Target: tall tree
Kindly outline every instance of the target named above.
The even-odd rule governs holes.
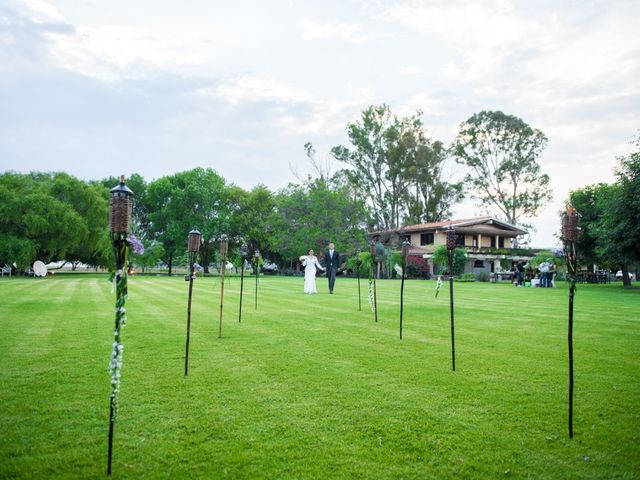
[[[159,178],[148,185],[146,192],[146,202],[148,213],[149,231],[153,239],[162,242],[165,251],[163,259],[169,268],[169,274],[171,276],[174,258],[186,252],[188,232],[194,227],[202,232],[201,258],[207,273],[210,260],[210,249],[214,241],[223,233],[228,233],[230,224],[230,215],[225,180],[212,169],[194,168],[194,169]]]
[[[352,145],[351,149],[344,146],[336,146],[330,151],[335,158],[348,166],[344,172],[351,185],[367,200],[373,209],[375,222],[379,228],[390,229],[399,226],[403,206],[402,199],[406,192],[407,182],[403,173],[409,165],[412,143],[409,134],[412,124],[416,121],[415,117],[400,119],[394,116],[387,105],[371,106],[363,110],[361,120],[347,124],[347,134]]]
[[[229,194],[231,213],[231,235],[236,238],[244,240],[253,252],[257,247],[261,252],[263,257],[272,258],[274,251],[274,234],[270,218],[276,203],[275,195],[264,185],[257,185],[251,191],[246,191],[239,187],[235,186],[229,188]]]
[[[598,248],[601,243],[600,237],[602,229],[602,224],[609,200],[614,194],[615,186],[603,183],[586,186],[575,190],[570,193],[570,202],[580,215],[580,240],[578,244],[578,249],[579,257],[582,263],[591,264],[598,264],[611,267],[615,266],[605,259]],[[617,265],[617,262],[612,262]]]
[[[98,223],[102,212],[106,219],[106,201],[99,190],[63,173],[35,173],[24,175],[8,172],[0,176],[0,248],[5,251],[0,253],[0,261],[11,263],[17,260],[21,261],[23,267],[38,259],[46,262],[79,257],[80,253],[89,256],[96,247],[96,243],[101,238],[100,233],[107,225]]]
[[[372,209],[376,228],[391,229],[400,226],[401,222],[419,223],[425,221],[436,221],[448,216],[452,204],[462,199],[462,185],[448,182],[444,177],[444,163],[447,157],[441,142],[432,142],[427,136],[418,110],[414,115],[403,117],[394,116],[387,105],[369,107],[363,111],[361,120],[347,124],[347,134],[353,147],[337,146],[330,151],[334,157],[348,167],[339,172],[347,181],[356,194],[364,198]]]
[[[618,159],[618,165],[615,171],[617,181],[613,192],[609,195],[599,233],[598,251],[601,256],[617,260],[623,274],[623,282],[627,287],[632,284],[627,270],[631,264],[640,263],[640,134],[635,139],[636,151]]]
[[[293,263],[310,248],[319,249],[326,247],[329,241],[333,241],[338,249],[346,253],[358,250],[365,241],[365,229],[367,217],[365,206],[361,201],[353,200],[347,189],[327,189],[321,181],[303,185],[290,185],[278,194],[276,200],[276,208],[271,221],[274,226],[275,243],[282,260]]]
[[[451,216],[451,207],[463,199],[463,185],[459,182],[452,182],[445,178],[445,166],[448,154],[441,141],[432,141],[425,136],[424,131],[418,131],[417,145],[411,166],[404,172],[409,183],[407,203],[407,215],[405,220],[406,224],[426,223],[443,221]]]
[[[482,111],[472,116],[461,124],[459,132],[452,146],[452,153],[458,162],[467,166],[471,170],[464,179],[471,188],[473,197],[478,201],[480,206],[490,211],[496,211],[511,225],[525,225],[524,220],[535,216],[541,207],[553,198],[549,176],[542,173],[537,160],[547,144],[547,137],[539,130],[533,129],[520,118],[497,111]]]

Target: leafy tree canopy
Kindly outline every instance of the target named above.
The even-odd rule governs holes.
[[[479,206],[495,212],[509,223],[515,225],[525,225],[525,219],[534,217],[542,207],[552,199],[549,175],[542,173],[537,160],[547,144],[547,138],[540,130],[534,129],[518,117],[498,111],[482,111],[472,116],[461,124],[459,132],[452,146],[452,153],[458,162],[467,166],[471,170],[464,178]]]

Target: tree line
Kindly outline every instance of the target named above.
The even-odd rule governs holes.
[[[519,118],[499,111],[481,111],[462,122],[455,140],[449,145],[430,137],[418,111],[408,116],[395,116],[387,105],[372,105],[364,110],[359,118],[346,126],[348,143],[331,148],[329,157],[342,167],[332,174],[330,168],[319,164],[313,144],[307,143],[304,149],[316,173],[276,192],[260,184],[247,191],[230,183],[213,169],[197,168],[149,181],[135,173],[126,181],[135,194],[133,217],[133,232],[145,245],[146,253],[134,259],[143,268],[163,260],[171,270],[176,263],[184,264],[187,232],[195,227],[202,232],[201,260],[205,269],[216,260],[216,242],[223,233],[231,238],[231,257],[238,259],[240,245],[244,240],[252,251],[259,249],[263,257],[291,269],[302,251],[325,246],[332,239],[343,251],[352,253],[365,248],[366,231],[394,229],[406,224],[437,222],[450,218],[452,208],[466,196],[472,197],[484,212],[515,225],[525,226],[552,197],[548,176],[542,172],[538,161],[547,143],[545,135]],[[64,260],[108,267],[111,257],[106,225],[109,189],[118,183],[117,177],[85,182],[64,173],[40,173],[22,174],[7,172],[0,175],[0,263],[16,262],[26,267],[36,259],[45,261]]]
[[[581,223],[580,242],[578,246],[581,264],[596,264],[603,268],[622,271],[623,283],[628,287],[631,283],[629,275],[630,266],[640,264],[640,133],[634,140],[635,151],[619,158],[614,172],[616,181],[610,184],[604,183],[589,185],[571,192],[569,201],[581,215]]]

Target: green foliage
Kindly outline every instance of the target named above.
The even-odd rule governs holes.
[[[356,251],[365,243],[365,226],[366,212],[363,203],[352,198],[345,189],[331,190],[319,182],[306,185],[298,185],[292,184],[277,195],[275,212],[270,218],[276,248],[283,260],[294,262],[311,247],[319,254],[323,252],[330,241],[334,242],[338,251],[344,253]]]
[[[143,240],[144,249],[144,253],[140,254],[136,253],[132,253],[131,258],[131,263],[135,266],[139,266],[144,273],[146,268],[156,266],[165,254],[164,248],[161,242],[154,240]]]
[[[47,262],[57,260],[74,260],[103,265],[100,261],[105,257],[99,252],[100,242],[106,228],[107,203],[102,189],[93,185],[89,185],[64,173],[37,173],[26,175],[8,172],[0,175],[0,252],[0,262],[10,263],[17,261],[22,263],[21,267],[28,265],[37,259]]]
[[[474,274],[475,281],[482,282],[488,282],[490,278],[490,274],[487,272],[479,272]]]
[[[599,242],[601,233],[604,233],[602,223],[607,210],[607,206],[616,189],[615,185],[610,185],[603,183],[593,185],[585,186],[570,193],[569,201],[580,214],[580,241],[578,244],[578,252],[581,263],[585,264],[598,263],[602,265],[606,263],[613,263],[612,268],[617,262],[606,261],[600,254],[598,250]],[[606,240],[609,241],[609,236],[605,235]]]
[[[202,241],[200,253],[203,265],[206,273],[210,262],[209,253],[215,238],[230,230],[230,211],[228,197],[224,179],[211,169],[195,168],[194,169],[159,178],[148,185],[145,200],[148,212],[149,230],[151,238],[162,242],[165,252],[163,259],[169,266],[170,274],[174,257],[186,251],[188,232],[194,227],[202,233]]]
[[[459,247],[453,250],[453,274],[456,276],[460,276],[464,271],[467,257],[465,248]],[[435,247],[432,256],[432,260],[434,264],[439,266],[442,270],[447,271],[449,270],[448,257],[448,251],[445,245],[439,245]]]
[[[532,128],[520,118],[497,111],[482,111],[472,116],[461,124],[459,133],[452,146],[452,153],[458,162],[469,167],[470,171],[465,178],[465,182],[470,186],[473,196],[483,208],[496,209],[511,225],[522,224],[522,219],[535,217],[540,208],[552,199],[549,175],[542,174],[537,160],[548,142],[542,131]]]
[[[236,186],[230,186],[229,191],[231,214],[231,238],[242,239],[248,244],[248,251],[251,255],[257,247],[268,258],[274,257],[276,253],[275,244],[275,228],[272,216],[276,203],[276,196],[265,185],[258,185],[248,192]],[[241,257],[239,248],[235,254],[237,260]],[[242,244],[239,239],[238,244]]]
[[[371,261],[371,256],[370,252],[359,252],[358,254],[348,257],[345,263],[345,268],[351,272],[353,272],[354,276],[358,276],[358,275],[362,278],[367,278],[370,273],[372,264]]]
[[[461,199],[462,187],[458,184],[450,184],[442,179],[442,169],[446,154],[441,142],[433,142],[427,137],[418,111],[415,115],[404,117],[393,116],[389,107],[384,105],[370,106],[362,112],[360,120],[347,124],[347,134],[352,147],[338,146],[331,149],[332,156],[347,166],[342,173],[354,191],[372,207],[375,223],[378,228],[389,229],[398,227],[405,216],[415,220],[435,221],[448,214],[451,203]]]
[[[535,257],[531,258],[528,262],[530,266],[534,268],[538,268],[542,263],[548,263],[556,267],[564,266],[566,263],[566,259],[563,257],[559,257],[555,255],[550,250],[544,250],[537,253]]]
[[[475,282],[476,280],[476,274],[475,274],[471,272],[467,272],[469,273],[464,273],[454,280],[461,282]]]

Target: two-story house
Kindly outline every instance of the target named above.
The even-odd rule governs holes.
[[[533,257],[535,253],[529,253],[520,249],[513,249],[518,237],[528,233],[524,230],[491,217],[477,217],[468,219],[452,220],[440,222],[405,226],[395,230],[372,232],[368,234],[369,238],[383,243],[388,248],[399,249],[404,240],[408,239],[411,244],[408,255],[418,255],[429,260],[435,247],[446,244],[447,230],[450,225],[455,230],[458,245],[465,248],[467,255],[467,263],[465,267],[465,272],[479,273],[483,272],[490,273],[513,270],[516,263],[526,262]],[[431,275],[438,273],[433,264],[429,261]]]

